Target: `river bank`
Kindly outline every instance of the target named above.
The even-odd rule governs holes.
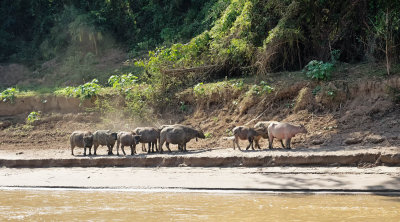
[[[174,151],[170,153],[166,152],[162,154],[156,153],[147,154],[137,148],[138,154],[133,156],[113,155],[109,156],[105,154],[103,148],[98,156],[83,156],[81,151],[84,149],[77,149],[76,156],[72,156],[69,149],[48,149],[0,150],[0,166],[5,167],[32,167],[36,168],[47,167],[177,167],[181,166],[200,167],[261,167],[284,166],[317,166],[321,167],[328,166],[347,166],[362,167],[385,166],[400,166],[400,147],[373,147],[354,146],[346,148],[342,147],[320,149],[309,149],[305,148],[288,150],[279,148],[274,149],[252,150],[234,150],[230,148],[201,149],[191,150],[185,153]]]
[[[260,191],[283,192],[329,192],[340,193],[357,192],[380,193],[400,193],[400,167],[377,167],[364,169],[351,167],[281,167],[259,168],[195,168],[189,167],[157,168],[77,168],[50,168],[30,169],[0,168],[0,189],[11,188],[57,188],[80,189],[141,189],[149,191],[202,191],[207,192],[215,190],[219,192],[226,191]]]

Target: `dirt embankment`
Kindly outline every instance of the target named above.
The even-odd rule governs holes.
[[[16,104],[0,103],[0,154],[8,159],[49,159],[48,166],[59,165],[54,159],[64,159],[62,164],[75,164],[86,166],[99,162],[120,166],[133,166],[137,164],[145,166],[160,166],[179,165],[197,166],[201,163],[213,162],[212,166],[278,166],[290,164],[309,165],[397,165],[400,142],[400,107],[396,93],[400,88],[400,77],[394,77],[384,80],[373,80],[366,78],[361,78],[355,81],[347,81],[337,80],[321,84],[297,80],[292,83],[271,80],[271,85],[275,86],[275,92],[263,95],[249,95],[244,92],[232,94],[224,99],[213,100],[208,104],[191,98],[189,90],[185,101],[189,111],[164,111],[163,117],[151,123],[139,124],[117,115],[100,116],[95,113],[84,113],[84,108],[93,105],[90,101],[85,101],[83,107],[79,99],[56,97],[16,99]],[[78,158],[70,156],[68,137],[73,130],[89,130],[94,131],[98,129],[127,130],[140,126],[177,122],[201,127],[208,135],[208,139],[192,141],[188,144],[189,155],[180,156],[158,156],[146,155],[136,158],[117,159],[109,158]],[[254,157],[246,157],[241,154],[230,156],[218,155],[214,157],[208,149],[221,150],[222,154],[231,152],[232,142],[222,138],[230,135],[230,131],[234,126],[247,124],[253,126],[257,121],[273,120],[304,124],[308,130],[308,134],[295,136],[292,141],[293,150],[278,155],[275,150],[265,150],[268,145],[266,140],[262,140],[261,146],[264,150]],[[41,119],[32,126],[24,124],[27,113],[39,110],[43,112]],[[205,155],[200,157],[189,156],[198,151]],[[242,148],[248,141],[240,141]],[[280,144],[276,142],[273,147],[280,148]],[[81,154],[83,150],[77,149],[77,155]],[[2,165],[14,165],[11,161]],[[294,153],[296,157],[290,157]]]
[[[27,113],[34,111],[40,111],[44,113],[49,113],[53,112],[62,113],[72,113],[83,112],[87,108],[93,107],[93,101],[89,100],[81,100],[78,98],[59,96],[54,96],[50,95],[48,96],[33,96],[16,98],[13,103],[7,102],[0,102],[0,116],[14,116]]]

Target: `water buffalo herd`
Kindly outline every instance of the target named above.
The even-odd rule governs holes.
[[[142,151],[163,153],[163,144],[165,143],[168,150],[170,152],[169,144],[178,144],[178,151],[187,152],[186,145],[192,138],[205,138],[203,131],[189,126],[178,124],[172,125],[164,125],[158,128],[152,127],[139,127],[131,131],[113,132],[109,130],[98,130],[93,133],[89,131],[74,131],[70,136],[71,154],[74,155],[74,147],[84,148],[84,154],[86,157],[86,149],[89,148],[89,155],[91,155],[91,148],[94,147],[94,155],[96,155],[97,148],[101,145],[108,147],[108,155],[113,155],[113,147],[117,141],[117,155],[119,155],[119,147],[126,156],[124,146],[130,146],[132,155],[136,154],[136,145],[142,142]],[[272,121],[262,121],[257,123],[254,127],[242,126],[238,126],[232,129],[233,136],[230,138],[233,142],[233,150],[236,145],[240,151],[239,140],[248,140],[249,144],[246,148],[247,151],[250,147],[254,150],[254,146],[261,150],[259,143],[260,138],[268,139],[269,143],[269,148],[272,149],[272,145],[274,138],[280,140],[283,148],[291,149],[290,142],[292,137],[299,133],[307,133],[306,128],[302,125],[297,126],[287,123]],[[145,147],[146,142],[148,145],[147,151]]]

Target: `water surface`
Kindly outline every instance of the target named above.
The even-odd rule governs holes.
[[[271,194],[249,193],[213,193],[161,192],[149,192],[102,190],[35,190],[17,189],[15,190],[0,190],[0,221],[109,221],[396,221],[400,221],[400,197],[396,196],[361,195],[305,194]]]

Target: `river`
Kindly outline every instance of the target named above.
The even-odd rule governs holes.
[[[331,194],[295,194],[223,192],[188,192],[154,191],[98,189],[93,190],[59,189],[2,189],[0,193],[0,221],[129,221],[320,221],[400,221],[400,197],[358,194],[345,195]]]

